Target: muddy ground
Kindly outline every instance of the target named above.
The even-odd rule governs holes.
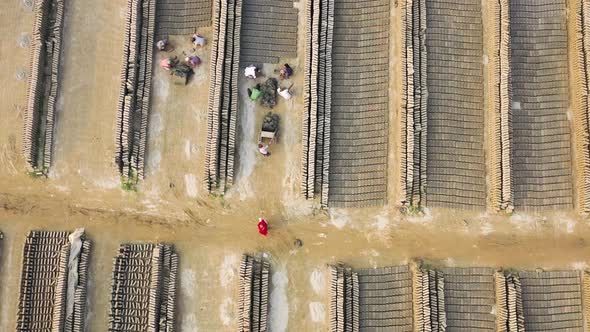
[[[203,171],[210,46],[195,51],[204,61],[188,86],[176,86],[168,80],[167,73],[155,68],[148,145],[147,177],[136,192],[122,191],[114,161],[115,118],[123,42],[124,0],[69,0],[66,9],[62,71],[53,164],[48,179],[28,176],[21,153],[22,111],[25,104],[29,43],[33,17],[26,0],[0,1],[0,47],[0,86],[0,229],[4,234],[0,254],[0,330],[9,331],[15,327],[23,243],[30,229],[67,230],[83,226],[92,242],[87,325],[90,331],[105,331],[107,323],[112,262],[119,242],[160,241],[175,244],[181,258],[178,318],[180,331],[227,331],[236,329],[237,273],[241,253],[264,252],[272,261],[270,324],[272,331],[328,331],[329,288],[326,263],[344,262],[358,268],[406,263],[413,259],[422,259],[436,266],[486,266],[529,269],[585,269],[590,262],[590,225],[572,212],[501,216],[480,212],[427,210],[424,217],[408,217],[398,213],[396,169],[390,165],[389,180],[390,206],[368,209],[322,211],[316,201],[304,201],[299,194],[300,143],[303,75],[303,27],[299,32],[299,59],[288,59],[295,69],[292,101],[280,100],[275,110],[281,117],[280,143],[271,146],[272,157],[265,158],[256,151],[257,131],[266,110],[246,99],[245,90],[254,83],[241,78],[236,173],[236,185],[223,197],[209,197],[203,189]],[[397,164],[397,110],[399,106],[400,41],[391,39],[391,165]],[[269,238],[256,234],[257,217],[264,216],[272,223]],[[399,9],[392,1],[392,36],[399,35]],[[189,51],[188,36],[176,36],[176,52]],[[264,67],[266,76],[274,75],[274,65]],[[303,247],[297,248],[292,244],[296,238],[303,240]],[[211,29],[203,29],[204,35],[211,36]],[[304,0],[295,4],[303,8]]]

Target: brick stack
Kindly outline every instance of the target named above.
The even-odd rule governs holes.
[[[492,58],[494,62],[494,81],[491,90],[494,108],[489,117],[491,134],[489,138],[491,147],[489,155],[490,199],[491,208],[496,212],[503,211],[511,212],[513,207],[512,162],[512,120],[510,53],[510,6],[508,0],[497,0],[494,13],[495,23],[494,46],[497,52]]]
[[[35,18],[31,46],[30,69],[27,92],[27,105],[24,116],[23,145],[23,152],[29,165],[33,170],[46,173],[51,164],[51,157],[53,142],[53,136],[55,124],[55,115],[58,92],[59,67],[62,38],[62,30],[64,15],[64,0],[41,0],[35,2],[34,8]]]
[[[589,112],[590,100],[590,3],[586,1],[579,1],[575,10],[577,11],[576,20],[576,50],[578,58],[577,66],[581,76],[578,81],[580,93],[577,99],[578,107],[574,107],[574,131],[576,146],[576,152],[577,156],[575,165],[576,169],[577,205],[579,211],[586,214],[590,213],[590,116]]]
[[[244,0],[242,25],[241,32],[241,54],[240,62],[244,65],[256,63],[278,63],[280,58],[297,58],[297,43],[298,9],[294,8],[292,0]]]
[[[516,274],[501,272],[495,272],[496,311],[496,331],[501,332],[524,332],[524,321],[522,297],[522,293],[520,279]]]
[[[238,82],[240,51],[240,33],[242,18],[242,0],[217,0],[214,5],[214,30],[212,43],[210,75],[210,86],[208,104],[208,118],[205,175],[205,187],[210,192],[217,190],[223,193],[227,188],[233,184],[234,176],[234,162],[237,118],[238,108]]]
[[[149,113],[149,104],[151,87],[155,18],[155,0],[128,0],[127,14],[125,23],[125,31],[123,65],[121,72],[121,81],[117,117],[117,126],[115,139],[116,143],[116,154],[115,159],[123,179],[144,179],[144,171]]]
[[[383,331],[387,330],[406,331],[412,331],[413,327],[412,300],[412,276],[408,266],[402,266],[368,269],[353,270],[341,265],[331,267],[331,287],[330,320],[331,331],[338,332],[370,331],[374,330]]]
[[[426,150],[427,138],[427,102],[428,98],[427,83],[426,21],[426,0],[409,0],[403,3],[402,14],[402,42],[404,46],[402,50],[403,84],[401,118],[401,168],[400,166],[402,204],[416,206],[425,205],[426,171],[427,154]]]
[[[427,200],[429,205],[453,208],[481,209],[486,206],[485,166],[483,145],[484,139],[483,64],[483,34],[481,0],[426,0],[427,22],[426,44],[428,51],[428,71],[427,75],[428,93],[427,181]]]
[[[519,272],[522,293],[524,320],[524,329],[527,331],[584,331],[584,321],[582,307],[582,294],[581,277],[579,271],[531,271],[531,272]]]
[[[359,283],[358,274],[348,267],[341,265],[331,266],[331,281],[330,304],[330,331],[335,332],[359,332]]]
[[[302,178],[302,193],[307,198],[313,198],[316,192],[321,193],[321,200],[323,207],[328,205],[329,180],[330,130],[332,70],[332,47],[334,16],[334,0],[316,0],[307,2],[306,49],[304,91],[304,103],[305,111],[303,119],[303,125]]]
[[[244,255],[241,262],[239,276],[238,330],[241,332],[260,332],[267,331],[268,302],[269,290],[269,283],[270,265],[266,260]]]
[[[330,129],[329,168],[329,182],[328,205],[338,207],[360,207],[386,204],[389,119],[389,52],[390,0],[375,0],[360,2],[353,0],[334,1],[334,28],[333,32]]]
[[[211,26],[212,1],[208,0],[158,0],[156,11],[156,35],[162,37],[172,35],[187,35],[195,33],[197,28]]]
[[[493,270],[489,268],[446,268],[442,269],[445,278],[444,287],[445,306],[447,323],[447,329],[450,331],[494,331],[496,318],[493,313],[493,307],[495,303],[494,282]]]
[[[175,330],[175,304],[178,267],[178,257],[172,246],[160,244],[124,244],[119,248],[119,252],[114,261],[111,306],[109,316],[109,332],[131,332],[135,331],[148,332],[170,332]]]
[[[568,102],[568,67],[566,13],[566,5],[564,0],[542,0],[538,1],[512,0],[510,4],[511,64],[513,99],[512,117],[513,131],[513,167],[514,203],[517,208],[537,209],[552,208],[568,209],[573,207],[572,173],[570,144],[570,123],[567,117]]]
[[[436,332],[441,332],[446,330],[446,318],[444,294],[444,276],[442,272],[434,270],[423,269],[417,266],[413,272],[414,331],[418,331],[427,332],[431,331]]]
[[[53,331],[80,332],[84,331],[88,261],[90,248],[90,242],[82,237],[79,251],[72,250],[72,239],[68,239],[68,232],[31,231],[27,237],[24,248],[20,295],[16,330],[29,332],[40,331]],[[73,283],[74,287],[68,290],[68,282]],[[77,270],[71,271],[72,266]]]

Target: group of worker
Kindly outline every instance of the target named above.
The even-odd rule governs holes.
[[[250,79],[255,79],[262,74],[261,70],[262,69],[254,65],[250,65],[245,68],[245,76]],[[253,88],[248,88],[247,91],[248,95],[251,100],[256,101],[260,97],[261,93],[260,88],[260,84],[256,84]],[[293,74],[293,69],[288,65],[290,64],[284,63],[280,70],[280,77],[284,80],[290,78]],[[278,86],[277,90],[278,94],[286,100],[290,100],[292,97],[290,90],[291,86],[284,88]]]
[[[260,68],[254,65],[250,65],[245,68],[244,73],[246,78],[251,79],[255,79],[262,76],[262,72]],[[247,89],[247,93],[249,98],[253,101],[258,100],[262,94],[260,82],[253,87]],[[283,80],[289,79],[293,74],[293,70],[288,63],[284,63],[279,71],[280,78]],[[292,85],[286,88],[282,88],[279,83],[279,85],[277,88],[277,93],[286,100],[290,100],[292,96],[290,89]],[[259,143],[258,148],[259,153],[266,157],[270,156],[269,145],[265,144]]]
[[[172,70],[181,65],[186,66],[193,69],[201,64],[201,60],[198,56],[194,55],[187,55],[184,59],[184,63],[181,64],[178,60],[176,56],[171,57],[167,57],[161,60],[160,65],[163,69],[168,70]],[[170,42],[168,38],[164,38],[156,42],[156,48],[160,51],[167,52],[171,52],[175,49]],[[191,43],[194,47],[193,51],[206,45],[206,40],[201,34],[195,33],[197,34],[192,35],[190,39]]]

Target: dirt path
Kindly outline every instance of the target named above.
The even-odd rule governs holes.
[[[33,195],[26,199],[21,196],[0,194],[3,204],[0,210],[0,228],[4,234],[0,275],[0,293],[6,300],[1,309],[0,328],[7,331],[15,324],[17,293],[20,276],[20,264],[25,234],[31,229],[68,230],[84,226],[93,244],[90,268],[90,285],[88,322],[90,330],[105,330],[107,321],[112,261],[119,243],[131,241],[162,241],[173,243],[179,251],[181,263],[178,320],[182,331],[207,330],[228,330],[235,327],[237,272],[242,252],[266,252],[271,259],[274,283],[271,284],[271,322],[280,330],[282,319],[286,314],[288,330],[328,330],[329,289],[326,264],[340,261],[356,267],[381,266],[406,263],[413,258],[419,257],[436,266],[483,266],[532,269],[539,267],[550,268],[586,268],[590,262],[590,226],[567,215],[552,215],[543,217],[515,216],[509,219],[482,215],[457,215],[450,221],[447,213],[440,211],[423,218],[404,218],[382,211],[377,212],[337,210],[329,217],[322,215],[290,223],[272,223],[270,238],[258,236],[255,227],[255,212],[229,210],[227,215],[220,215],[215,207],[201,209],[203,222],[197,223],[108,210],[92,210],[76,207],[67,197],[57,194],[51,200]],[[302,239],[304,246],[298,249],[292,245],[296,237]],[[323,307],[324,319],[320,319]]]
[[[84,191],[97,188],[106,190],[119,188],[119,177],[114,165],[115,149],[114,137],[121,58],[123,46],[123,19],[125,12],[125,1],[98,1],[90,2],[75,0],[67,3],[63,37],[64,41],[62,64],[61,88],[57,108],[57,117],[54,150],[54,163],[50,169],[49,177],[56,186],[67,187],[71,190],[80,189]]]

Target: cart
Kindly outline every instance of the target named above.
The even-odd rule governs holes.
[[[279,120],[280,120],[278,115],[271,112],[268,112],[265,116],[263,120],[262,127],[259,136],[258,144],[265,144],[269,145],[278,142]]]

